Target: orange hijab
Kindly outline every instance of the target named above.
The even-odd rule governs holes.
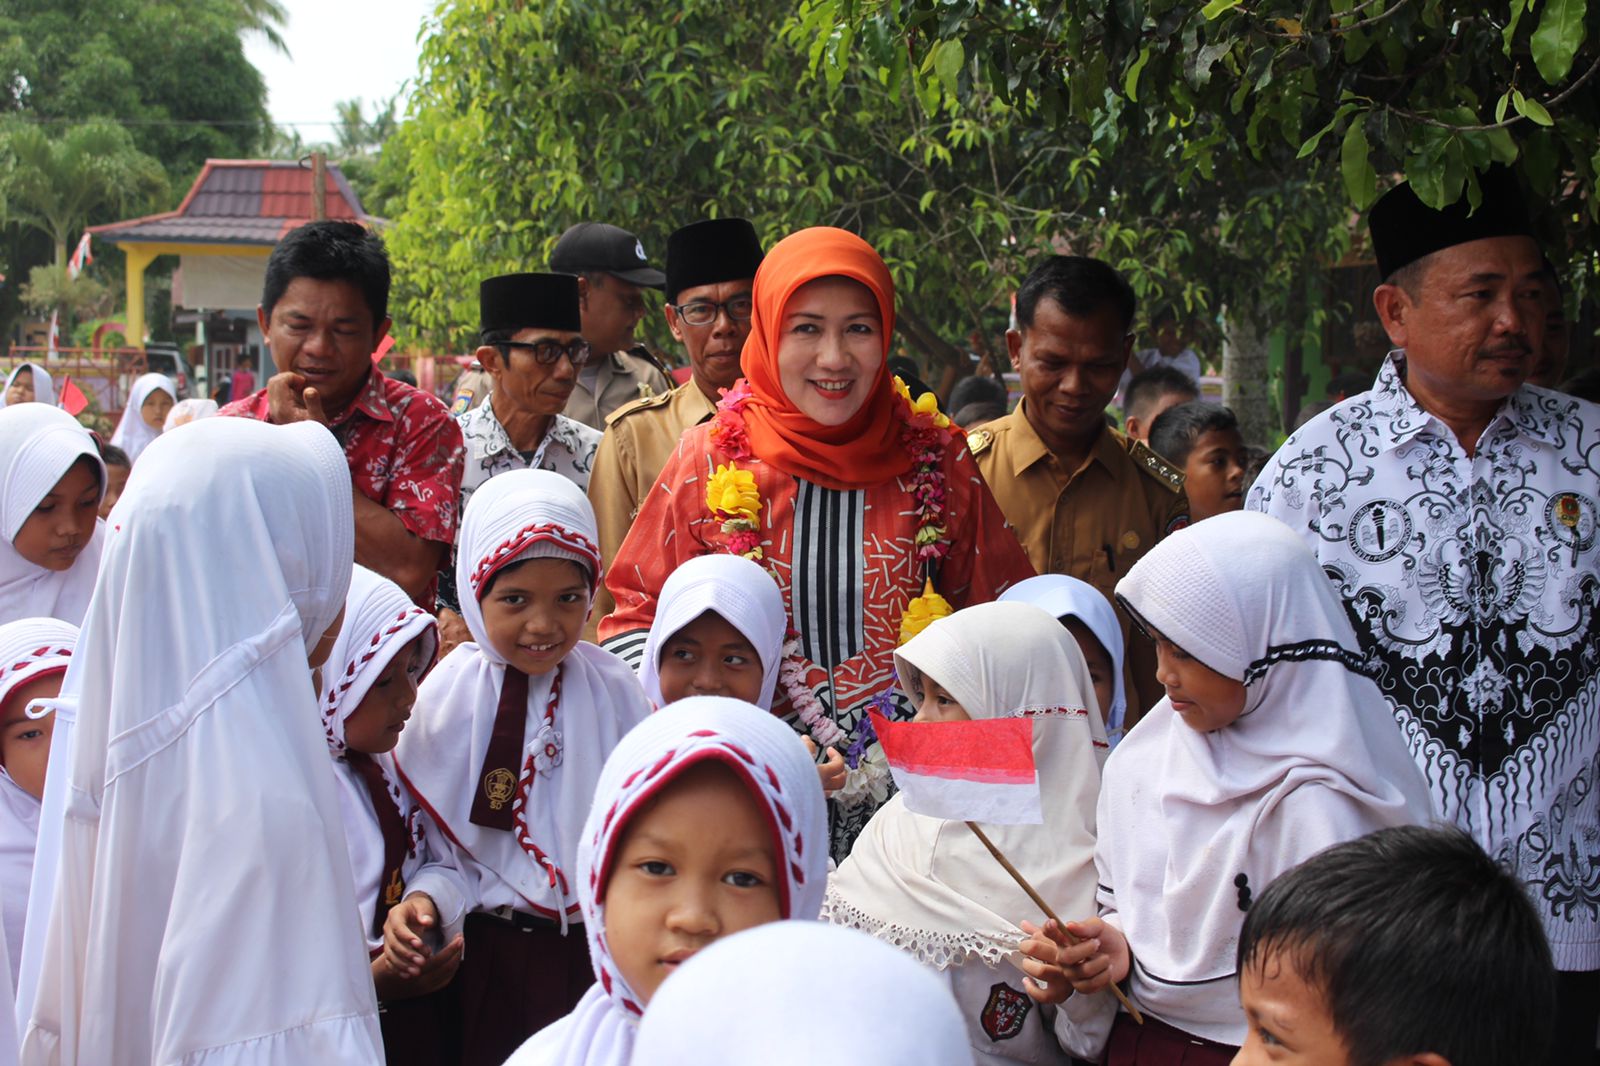
[[[796,232],[775,245],[764,258],[754,278],[752,326],[741,353],[741,367],[750,388],[750,398],[744,408],[744,422],[751,450],[758,458],[787,473],[830,489],[851,490],[882,483],[911,469],[912,459],[899,440],[903,421],[887,360],[895,321],[893,281],[881,258],[866,241],[842,229],[816,226]],[[822,426],[798,410],[785,393],[779,374],[777,352],[785,306],[797,289],[809,281],[838,275],[864,284],[876,298],[882,320],[883,361],[859,412],[839,426]]]

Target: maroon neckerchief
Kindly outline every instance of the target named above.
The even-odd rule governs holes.
[[[507,663],[492,731],[483,762],[476,779],[477,783],[469,819],[471,823],[488,828],[509,831],[514,829],[513,803],[518,788],[525,737],[529,684],[528,675]]]
[[[346,761],[357,771],[365,786],[383,838],[384,856],[372,928],[373,936],[381,936],[388,911],[401,901],[404,891],[403,865],[410,850],[410,834],[381,769],[375,760],[366,753],[346,749]]]

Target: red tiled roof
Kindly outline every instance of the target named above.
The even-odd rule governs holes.
[[[92,227],[90,232],[111,243],[130,241],[157,241],[171,243],[214,243],[273,246],[290,230],[312,219],[312,169],[290,161],[208,160],[180,206],[174,211]],[[325,211],[328,218],[371,222],[337,165],[328,164],[325,185]]]

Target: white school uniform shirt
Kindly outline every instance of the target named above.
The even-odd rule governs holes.
[[[188,440],[154,442],[116,510],[96,591],[57,706],[77,707],[54,896],[44,935],[38,988],[20,1058],[29,1066],[178,1063],[188,1066],[257,1066],[293,1062],[383,1063],[371,970],[351,892],[352,872],[307,656],[339,614],[350,578],[354,535],[349,470],[334,436],[315,422],[282,427],[241,419],[211,419],[182,430]],[[228,573],[248,573],[250,580],[199,586],[174,581],[164,562],[204,555]],[[160,669],[126,669],[128,664],[160,663]]]
[[[1540,913],[1558,970],[1600,970],[1600,894],[1592,875],[1600,852],[1600,654],[1600,406],[1526,384],[1505,400],[1469,458],[1450,430],[1420,407],[1404,385],[1404,352],[1391,352],[1371,390],[1340,403],[1295,432],[1265,466],[1246,503],[1291,525],[1313,551],[1337,589],[1439,812],[1518,873]]]

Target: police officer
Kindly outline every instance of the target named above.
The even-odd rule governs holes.
[[[1017,410],[969,435],[969,446],[986,481],[1038,573],[1063,573],[1090,582],[1111,600],[1116,582],[1162,535],[1189,523],[1182,473],[1139,442],[1131,442],[1107,425],[1105,415],[1131,351],[1135,296],[1129,284],[1107,263],[1083,257],[1051,256],[1036,266],[1019,289],[1016,302],[1017,327],[1006,334],[1012,364],[1019,373],[1024,396]],[[1125,636],[1129,726],[1160,697],[1151,642],[1133,638],[1130,620],[1119,610]]]
[[[596,355],[580,374],[564,414],[601,431],[608,416],[624,403],[670,391],[671,381],[642,346],[635,346],[634,331],[647,312],[643,289],[664,287],[665,275],[650,265],[641,241],[630,232],[609,224],[586,222],[570,227],[560,238],[551,259],[551,271],[581,275],[582,281],[581,303],[582,333]]]

